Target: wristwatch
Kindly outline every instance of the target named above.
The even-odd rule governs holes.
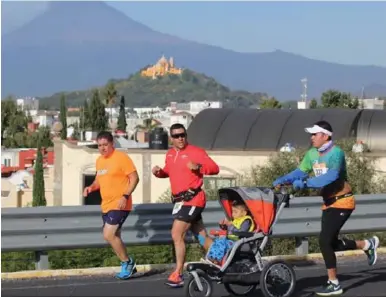
[[[202,167],[202,165],[201,164],[197,164],[197,170],[199,171]]]
[[[129,199],[130,195],[126,194],[124,194],[123,197],[127,199]]]

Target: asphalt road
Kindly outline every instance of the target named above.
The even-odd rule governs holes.
[[[141,275],[126,281],[115,280],[111,275],[101,276],[90,276],[42,279],[8,280],[2,280],[2,296],[114,296],[183,296],[183,289],[170,288],[165,286],[164,282],[168,275],[168,272],[154,272],[147,275]],[[361,297],[382,296],[386,296],[386,256],[379,255],[377,264],[373,267],[369,267],[364,257],[357,257],[345,259],[339,259],[339,279],[345,291],[342,296],[356,296]],[[294,266],[297,277],[297,288],[296,293],[292,296],[303,297],[314,296],[313,291],[326,281],[324,266],[321,263],[309,266]],[[222,285],[215,284],[213,297],[224,297],[229,295],[225,290]],[[255,296],[262,296],[257,289]]]

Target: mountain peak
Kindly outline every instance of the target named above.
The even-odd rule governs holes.
[[[9,34],[4,42],[9,44],[23,46],[39,46],[51,44],[59,45],[64,44],[83,44],[86,42],[95,42],[101,44],[113,43],[117,44],[137,42],[147,42],[157,40],[160,42],[180,40],[177,38],[156,32],[147,26],[135,21],[120,11],[101,1],[51,1],[46,11],[28,23]]]
[[[63,10],[75,10],[79,11],[80,10],[91,9],[95,9],[99,7],[101,9],[110,9],[110,8],[105,2],[101,1],[75,1],[77,2],[69,1],[52,1],[48,2],[48,10],[58,10],[56,9]]]

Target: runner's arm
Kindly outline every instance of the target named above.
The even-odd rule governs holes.
[[[100,185],[98,181],[98,177],[96,173],[95,178],[93,182],[89,187],[90,187],[92,192],[95,191],[99,190],[100,189]]]
[[[196,153],[196,159],[197,163],[201,165],[200,171],[199,172],[204,175],[216,175],[218,174],[220,170],[218,165],[211,159],[205,151],[206,150],[198,149]]]
[[[156,177],[161,178],[168,178],[169,176],[169,167],[166,157],[165,160],[165,164],[164,168],[161,168],[155,175]]]
[[[301,162],[298,168],[287,174],[278,178],[273,182],[273,186],[277,186],[277,185],[289,183],[291,184],[296,180],[300,179],[304,179],[308,177],[308,173],[312,170],[311,162],[309,157],[309,153],[307,152]]]
[[[344,167],[344,162],[345,158],[343,152],[340,152],[331,158],[329,165],[328,171],[324,174],[317,177],[313,177],[308,179],[307,178],[306,185],[308,188],[321,188],[335,181],[339,178],[339,174],[340,170]]]
[[[96,164],[96,170],[95,177],[93,182],[89,187],[91,192],[96,191],[100,189],[100,185],[98,179],[99,179],[98,175],[98,171],[100,167],[99,168],[98,162],[99,164],[99,159],[97,159]]]
[[[122,167],[124,172],[129,178],[128,188],[124,194],[129,195],[133,193],[137,186],[139,182],[139,177],[135,166],[131,158],[130,158],[127,154],[122,161]]]
[[[129,182],[127,192],[124,194],[128,195],[131,195],[135,190],[139,182],[139,177],[137,171],[135,171],[129,174]]]

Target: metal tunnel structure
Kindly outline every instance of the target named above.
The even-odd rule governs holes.
[[[307,147],[311,144],[309,136],[303,129],[310,126],[316,121],[325,120],[331,124],[333,129],[333,139],[354,138],[362,141],[368,145],[371,151],[386,151],[386,111],[382,110],[323,109],[294,110],[288,109],[205,109],[196,116],[188,129],[189,142],[208,150],[240,151],[263,150],[279,150],[286,142],[296,146]]]

